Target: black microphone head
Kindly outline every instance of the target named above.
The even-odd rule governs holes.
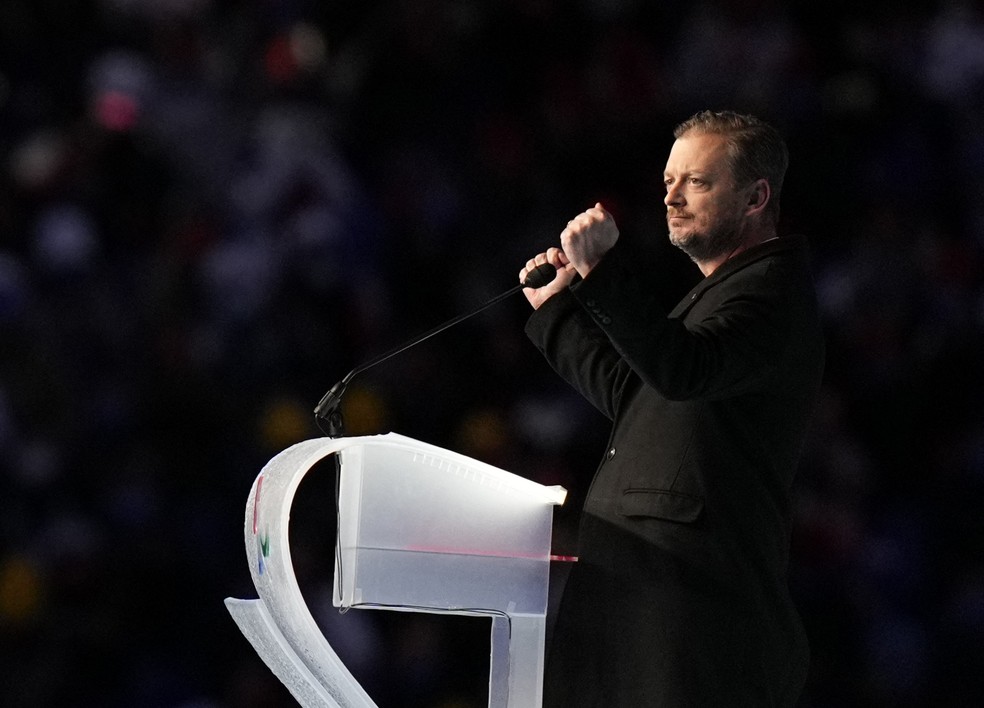
[[[554,266],[547,264],[540,264],[528,273],[523,283],[523,287],[537,289],[551,282],[556,276],[557,271]]]

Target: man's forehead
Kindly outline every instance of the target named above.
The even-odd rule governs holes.
[[[666,172],[674,172],[713,171],[726,170],[728,166],[727,142],[724,136],[716,134],[687,134],[677,139],[671,148],[666,167]]]

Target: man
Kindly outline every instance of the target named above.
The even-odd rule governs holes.
[[[540,289],[523,291],[534,308],[526,332],[558,372],[613,421],[610,443],[587,494],[581,517],[579,560],[573,567],[559,610],[545,672],[544,705],[558,707],[793,706],[802,689],[808,666],[808,644],[787,588],[791,483],[817,397],[823,368],[823,341],[804,239],[777,236],[779,197],[788,160],[785,144],[773,128],[749,115],[701,112],[677,127],[664,174],[669,239],[693,259],[705,277],[670,313],[661,308],[651,272],[643,272],[622,243],[611,215],[599,203],[573,219],[561,233],[561,245],[530,259],[519,275],[544,262],[559,268],[555,280]]]

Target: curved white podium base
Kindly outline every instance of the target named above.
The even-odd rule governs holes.
[[[318,677],[314,675],[283,634],[261,600],[243,600],[228,598],[224,603],[240,629],[266,664],[295,697],[300,705],[311,708],[376,708],[376,704],[368,696],[331,648],[322,647],[318,664],[325,668]]]

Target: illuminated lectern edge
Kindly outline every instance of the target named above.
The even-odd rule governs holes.
[[[567,490],[560,485],[546,486],[489,464],[452,451],[448,450],[395,433],[353,439],[366,441],[372,447],[401,447],[413,450],[416,463],[431,464],[440,469],[448,469],[454,466],[483,478],[483,483],[495,483],[512,492],[536,500],[555,505],[562,505],[566,499]]]
[[[290,558],[287,530],[292,499],[302,478],[317,462],[333,453],[363,445],[391,445],[409,447],[424,454],[434,454],[453,462],[479,468],[516,490],[522,490],[549,504],[562,504],[567,492],[561,487],[546,487],[464,456],[393,433],[380,436],[334,439],[322,438],[301,442],[276,455],[255,479],[246,507],[245,537],[248,562],[260,599],[253,601],[227,599],[226,604],[238,625],[268,666],[304,706],[370,708],[376,706],[344,666],[314,622],[298,588]],[[493,615],[492,668],[490,672],[490,706],[539,707],[541,699],[545,616],[508,617],[510,626],[516,620],[519,625],[507,631],[520,645],[505,658],[500,655],[504,636],[501,612],[477,613]],[[283,668],[295,664],[297,671]],[[495,696],[505,691],[508,687],[508,696]]]

